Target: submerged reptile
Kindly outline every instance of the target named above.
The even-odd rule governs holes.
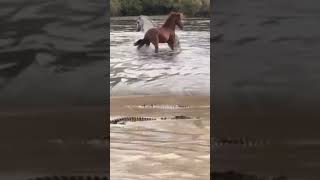
[[[224,137],[220,138],[213,138],[213,140],[212,144],[213,148],[224,147],[232,146],[249,147],[259,147],[267,145],[271,143],[268,140],[264,139],[249,138],[247,137],[233,138]],[[183,115],[179,115],[181,116],[165,117],[142,117],[136,116],[116,117],[111,117],[110,120],[110,124],[120,124],[124,125],[128,122],[147,121],[166,120],[189,119],[192,119],[192,117],[185,116]]]
[[[180,116],[166,117],[144,117],[134,116],[118,117],[110,117],[110,124],[125,124],[127,122],[145,121],[162,120],[166,120],[183,119],[190,119],[192,118],[187,116],[181,115]]]
[[[125,117],[118,117],[112,118],[111,116],[110,120],[110,124],[123,124],[127,122],[145,121],[149,121],[156,120],[158,119],[154,117],[144,117],[129,116]]]
[[[187,109],[191,108],[191,106],[185,105],[179,105],[163,104],[145,104],[141,105],[135,106],[130,106],[133,107],[145,109],[170,109],[174,110],[179,109]]]
[[[264,139],[258,139],[245,137],[241,137],[239,138],[213,138],[213,145],[212,143],[213,148],[218,147],[234,146],[234,145],[238,146],[251,147],[256,147],[269,145],[270,143],[268,140]]]
[[[172,110],[179,110],[183,109],[198,108],[210,108],[210,106],[208,105],[203,105],[199,106],[201,105],[195,106],[186,105],[174,104],[144,104],[140,105],[130,105],[126,107],[132,108],[147,109],[155,109]]]

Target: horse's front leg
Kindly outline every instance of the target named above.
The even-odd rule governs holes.
[[[174,43],[170,41],[168,41],[168,44],[172,51],[173,49],[174,51]]]
[[[175,35],[173,34],[174,35],[170,35],[168,42],[167,42],[169,46],[171,49],[172,50],[176,49],[175,48]]]
[[[159,49],[158,43],[154,44],[155,48],[155,53],[158,53],[158,49]]]

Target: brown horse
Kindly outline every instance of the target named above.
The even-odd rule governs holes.
[[[134,43],[135,46],[138,46],[138,49],[145,45],[149,46],[151,42],[155,47],[155,52],[157,53],[158,51],[159,43],[168,43],[169,47],[173,50],[174,50],[175,40],[175,29],[176,25],[181,29],[183,29],[182,20],[181,22],[182,17],[182,13],[176,12],[172,12],[167,19],[163,25],[159,28],[152,28],[147,31],[143,39],[141,39]]]

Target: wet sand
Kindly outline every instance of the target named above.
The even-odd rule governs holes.
[[[135,179],[145,180],[156,179],[175,179],[198,180],[209,180],[210,172],[210,111],[209,107],[210,101],[208,96],[177,96],[173,97],[163,96],[127,96],[123,97],[111,97],[111,120],[120,117],[136,117],[137,121],[133,122],[126,122],[123,124],[110,124],[110,177],[112,180]],[[139,121],[139,117],[154,117],[159,120],[145,121]]]

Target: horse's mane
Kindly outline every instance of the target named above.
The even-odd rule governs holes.
[[[163,26],[167,26],[171,24],[169,23],[173,23],[171,22],[175,17],[180,16],[181,20],[183,17],[183,13],[177,12],[170,12],[164,24],[163,25]]]
[[[150,21],[148,22],[154,26],[155,26],[155,25],[151,18],[147,16],[143,15],[140,15],[139,18],[143,20],[142,18],[146,19],[144,20]]]

